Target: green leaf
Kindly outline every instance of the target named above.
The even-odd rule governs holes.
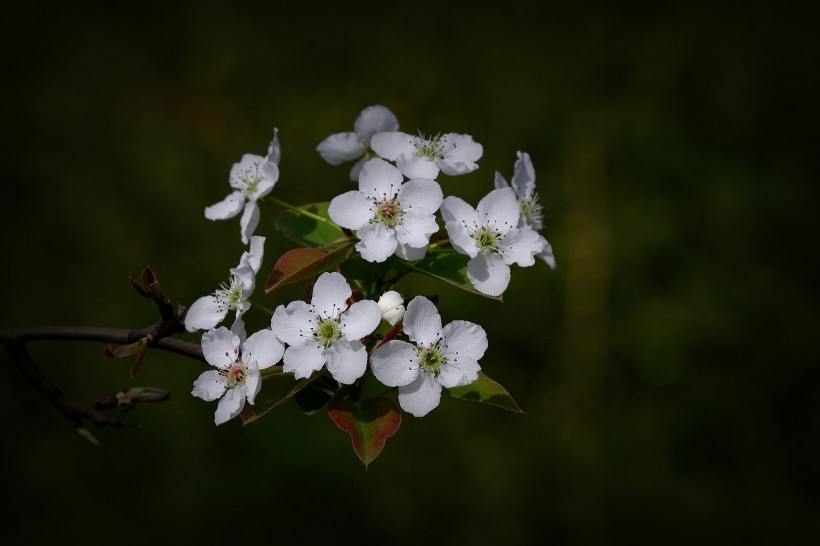
[[[383,448],[387,439],[396,433],[401,423],[401,413],[393,400],[382,397],[373,397],[355,401],[344,399],[340,399],[332,403],[328,410],[328,414],[337,426],[351,436],[353,447],[356,454],[366,467],[379,455]]]
[[[414,271],[440,279],[452,285],[481,296],[503,302],[502,296],[489,296],[478,291],[472,286],[466,273],[469,256],[454,252],[430,252],[424,259],[406,263],[407,267]]]
[[[442,394],[457,399],[485,404],[501,408],[511,412],[522,413],[526,413],[517,404],[505,388],[495,381],[486,376],[483,372],[479,371],[477,380],[466,386],[449,389],[445,388],[442,389]]]
[[[303,205],[299,208],[327,220],[323,221],[287,209],[275,220],[275,228],[287,238],[307,247],[321,247],[346,236],[341,228],[332,222],[327,215],[328,202]]]
[[[321,376],[322,371],[315,372],[308,378],[302,380],[294,386],[292,375],[283,373],[281,364],[262,371],[262,387],[255,399],[255,405],[246,404],[240,415],[243,425],[247,425],[261,417],[269,411],[287,401],[304,388]]]
[[[267,279],[265,287],[265,294],[277,288],[309,277],[318,272],[325,271],[348,258],[352,243],[348,243],[330,252],[316,248],[301,248],[290,250],[280,257]]]

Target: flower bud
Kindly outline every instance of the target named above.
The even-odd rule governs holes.
[[[394,326],[403,319],[405,312],[404,301],[399,293],[395,291],[388,291],[381,296],[378,302],[382,317],[386,321],[392,326]]]

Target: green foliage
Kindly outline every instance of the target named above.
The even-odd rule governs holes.
[[[495,381],[491,379],[481,371],[479,371],[477,380],[468,385],[451,389],[443,388],[442,394],[456,399],[489,405],[517,413],[525,413],[517,404],[505,388]]]

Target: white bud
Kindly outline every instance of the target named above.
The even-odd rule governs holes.
[[[392,291],[385,292],[380,298],[378,302],[382,317],[386,321],[392,326],[394,326],[403,319],[405,312],[404,301],[399,293],[391,290]]]

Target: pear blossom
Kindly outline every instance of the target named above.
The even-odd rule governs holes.
[[[244,244],[248,244],[248,240],[253,234],[259,222],[260,213],[257,201],[266,195],[272,190],[279,178],[279,163],[281,151],[278,139],[278,129],[274,128],[274,135],[266,157],[250,154],[244,154],[239,162],[233,165],[230,172],[229,182],[234,191],[223,200],[205,209],[205,218],[212,220],[220,220],[233,218],[243,211],[240,221],[241,239]]]
[[[360,339],[373,332],[381,320],[381,313],[376,302],[369,300],[363,300],[347,305],[353,291],[343,276],[337,272],[328,272],[319,276],[313,288],[311,303],[300,301],[291,302],[287,307],[281,305],[276,308],[271,320],[271,329],[277,337],[288,345],[284,354],[283,371],[294,374],[297,379],[307,377],[324,366],[339,383],[350,384],[363,375],[366,369],[367,352]]]
[[[471,136],[454,133],[439,134],[434,136],[415,136],[397,131],[385,132],[374,135],[371,141],[371,147],[380,157],[393,161],[402,173],[409,178],[422,178],[435,179],[440,170],[451,176],[469,173],[479,168],[476,162],[483,154],[483,146],[475,142]]]
[[[521,215],[518,227],[530,226],[534,231],[540,231],[543,226],[543,207],[539,202],[539,196],[535,190],[535,172],[529,154],[518,150],[511,185],[516,194]],[[543,249],[535,256],[541,259],[555,270],[556,264],[551,245],[543,236],[539,235],[539,240]],[[495,188],[511,187],[502,175],[496,171],[495,176]]]
[[[399,403],[402,409],[417,417],[422,417],[439,405],[442,387],[451,388],[468,385],[477,379],[480,368],[478,361],[484,354],[488,346],[486,332],[479,326],[471,322],[456,320],[443,327],[441,318],[434,304],[424,296],[417,296],[408,304],[403,324],[404,331],[413,343],[392,339],[371,353],[371,368],[376,378],[387,386],[397,386]]]
[[[188,310],[185,317],[185,327],[190,333],[202,329],[212,329],[226,317],[229,311],[235,311],[235,319],[232,330],[244,339],[245,335],[244,324],[241,316],[252,306],[248,300],[255,288],[255,276],[261,267],[264,250],[265,237],[253,236],[250,240],[249,251],[243,252],[238,266],[230,270],[231,278],[230,283],[223,283],[214,293],[197,299]]]
[[[374,105],[366,108],[360,113],[354,124],[354,131],[333,134],[325,139],[317,146],[317,150],[323,159],[332,165],[337,165],[347,161],[358,159],[351,169],[349,175],[351,181],[357,181],[361,170],[364,164],[370,157],[371,152],[370,148],[372,136],[380,132],[397,131],[400,126],[396,117],[388,108],[381,105]]]
[[[285,347],[270,330],[262,330],[255,333],[242,342],[241,338],[223,326],[202,334],[202,351],[207,362],[217,369],[203,372],[193,384],[192,395],[207,401],[219,400],[215,415],[215,424],[219,425],[233,418],[241,412],[246,401],[252,405],[261,387],[260,370],[275,365],[282,357]]]
[[[402,321],[405,311],[404,300],[398,292],[392,290],[384,293],[378,300],[378,305],[383,319],[392,326]]]
[[[373,158],[365,164],[359,176],[359,190],[350,191],[336,197],[331,202],[328,209],[328,216],[341,227],[355,230],[359,239],[356,248],[365,260],[372,262],[383,262],[394,253],[404,259],[420,259],[424,255],[430,236],[440,229],[434,217],[442,202],[443,194],[438,183],[431,179],[417,178],[406,181],[398,169],[383,159]]]
[[[476,209],[458,197],[450,196],[443,200],[441,211],[451,243],[457,251],[470,257],[467,269],[467,276],[476,290],[491,296],[500,296],[508,286],[510,279],[510,265],[514,263],[526,267],[534,264],[534,255],[544,250],[538,234],[529,226],[519,227],[520,211],[514,190],[508,187],[493,190],[480,201]]]

